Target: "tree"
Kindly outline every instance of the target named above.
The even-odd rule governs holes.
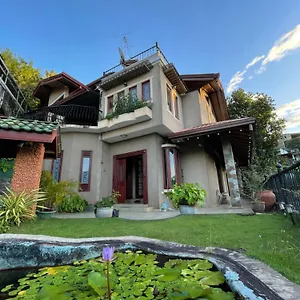
[[[32,109],[36,109],[39,104],[39,99],[34,98],[32,94],[39,81],[45,78],[55,75],[55,71],[46,71],[43,77],[40,70],[34,67],[32,60],[27,61],[21,57],[14,53],[10,49],[6,49],[0,53],[7,67],[16,81],[19,87],[23,93],[26,99],[27,105]]]
[[[261,170],[261,175],[267,177],[275,171],[278,160],[278,142],[282,134],[285,127],[284,120],[279,118],[276,114],[275,109],[274,100],[266,94],[258,93],[254,94],[245,92],[242,88],[233,92],[227,100],[230,119],[249,117],[253,117],[256,119],[255,132],[255,141],[252,164],[252,168]],[[247,171],[249,174],[249,169]]]

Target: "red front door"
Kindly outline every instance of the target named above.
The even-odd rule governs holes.
[[[119,158],[121,159],[116,159],[116,176],[115,181],[116,181],[114,189],[120,193],[120,196],[118,200],[119,203],[125,203],[126,197],[126,158]]]

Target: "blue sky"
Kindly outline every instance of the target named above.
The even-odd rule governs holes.
[[[235,1],[217,0],[208,2],[199,0],[150,0],[105,1],[93,0],[53,0],[49,2],[33,0],[12,0],[1,3],[0,48],[9,48],[26,59],[32,59],[36,67],[43,69],[53,69],[57,72],[65,71],[83,83],[87,83],[101,76],[102,72],[117,64],[119,60],[118,47],[123,46],[122,37],[127,36],[128,48],[124,50],[129,57],[153,45],[157,40],[168,60],[174,63],[180,73],[195,73],[220,72],[224,88],[229,92],[235,88],[242,87],[247,91],[268,93],[275,100],[280,116],[287,118],[288,132],[300,131],[300,91],[298,87],[300,82],[300,0],[281,1],[267,0]],[[246,66],[257,59],[253,66]]]

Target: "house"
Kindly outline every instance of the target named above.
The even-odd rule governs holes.
[[[166,199],[164,192],[172,188],[174,183],[189,182],[198,182],[207,190],[206,207],[218,206],[219,193],[226,192],[230,194],[232,206],[241,206],[238,182],[237,167],[245,166],[249,163],[251,156],[252,138],[254,118],[229,120],[225,97],[219,74],[196,74],[180,75],[174,64],[170,63],[157,45],[152,47],[127,60],[122,58],[120,64],[104,72],[101,77],[86,85],[64,73],[42,80],[36,88],[34,94],[41,102],[41,108],[36,111],[26,114],[26,118],[61,122],[61,154],[57,160],[44,160],[44,169],[52,171],[54,177],[58,180],[72,179],[80,182],[81,194],[89,203],[93,203],[115,190],[120,192],[119,204],[124,205],[137,204],[147,208],[159,208]]]

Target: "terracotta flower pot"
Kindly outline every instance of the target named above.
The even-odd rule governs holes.
[[[272,211],[276,202],[276,197],[274,193],[270,190],[265,190],[261,191],[258,191],[256,195],[258,196],[256,197],[265,203],[265,211],[268,212]]]

